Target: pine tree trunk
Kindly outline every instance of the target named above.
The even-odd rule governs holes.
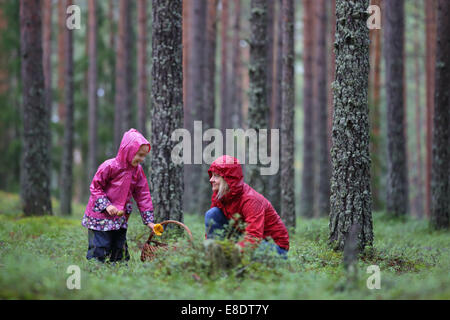
[[[301,203],[300,205],[301,215],[309,218],[313,217],[314,197],[314,171],[315,159],[314,161],[315,145],[313,127],[314,122],[313,93],[313,65],[314,49],[313,41],[315,38],[314,33],[313,14],[314,2],[311,0],[304,0],[304,76],[303,99],[304,113],[303,122],[303,161],[302,180]]]
[[[205,63],[206,63],[204,72],[203,95],[204,104],[203,113],[203,131],[214,128],[216,107],[215,100],[216,50],[217,26],[217,6],[218,0],[208,0],[207,3],[205,51]],[[209,181],[209,176],[207,172],[209,165],[204,163],[201,175],[202,179],[207,183],[202,184],[200,207],[208,209],[211,203],[212,190]],[[203,214],[202,209],[199,213]]]
[[[282,29],[283,35],[282,54],[283,58],[282,69],[282,101],[281,124],[281,141],[283,141],[283,146],[281,160],[281,217],[286,226],[291,232],[295,232],[296,222],[295,206],[294,181],[295,174],[294,169],[294,158],[295,152],[294,147],[295,143],[294,134],[294,122],[295,116],[294,112],[295,102],[295,89],[294,66],[295,61],[294,38],[295,13],[294,0],[283,0],[282,5],[282,14],[283,20]]]
[[[130,128],[131,124],[132,88],[132,82],[131,65],[132,61],[131,54],[131,39],[132,35],[131,20],[131,7],[127,0],[119,0],[119,13],[118,36],[115,76],[116,76],[115,108],[114,123],[114,146],[118,149],[124,132]]]
[[[138,22],[138,31],[137,54],[138,87],[137,102],[138,115],[137,126],[139,132],[146,136],[147,108],[148,93],[147,76],[146,68],[147,64],[147,0],[138,0],[137,4]]]
[[[283,41],[282,26],[283,21],[282,18],[282,0],[278,0],[276,3],[276,14],[274,24],[275,28],[274,33],[274,69],[272,83],[272,101],[270,107],[270,128],[281,130],[281,121],[282,99],[281,88],[282,78],[282,63],[283,59],[282,46]],[[281,214],[281,170],[278,170],[278,172],[269,178],[269,200],[277,212]],[[279,143],[279,150],[283,150],[282,145],[282,141],[280,138]],[[280,164],[281,162],[282,155],[280,152]]]
[[[178,142],[170,140],[173,130],[183,127],[183,79],[182,56],[182,0],[153,0],[152,5],[152,58],[153,62],[152,75],[152,105],[151,168],[150,188],[157,221],[171,219],[183,221],[182,201],[183,193],[183,165],[174,163],[171,158],[171,152]]]
[[[416,194],[414,204],[417,217],[422,218],[424,211],[424,202],[423,187],[424,185],[422,169],[422,144],[421,140],[422,134],[422,120],[421,116],[423,112],[421,105],[422,104],[420,90],[421,92],[421,82],[420,57],[421,49],[419,37],[419,33],[416,32],[414,36],[414,58],[415,98],[415,119],[416,141],[416,174],[414,183],[416,187]],[[423,9],[418,2],[416,8],[415,21],[414,25],[417,30],[420,28],[419,23],[420,20],[418,11]]]
[[[58,66],[58,91],[59,95],[58,104],[58,115],[60,123],[64,123],[65,114],[64,113],[65,108],[64,101],[64,91],[65,83],[64,85],[65,75],[65,64],[66,59],[64,55],[65,53],[65,35],[64,31],[66,28],[66,20],[67,16],[66,12],[67,4],[67,0],[59,0],[58,3]]]
[[[315,109],[317,112],[317,122],[316,129],[318,165],[318,179],[317,210],[319,216],[328,216],[330,208],[330,169],[327,124],[328,126],[327,93],[327,48],[326,44],[327,40],[327,9],[326,0],[318,0],[316,7],[316,15],[318,16],[317,25],[317,35],[316,39],[317,43],[316,64],[316,71],[317,97]]]
[[[436,0],[425,0],[426,26],[426,106],[426,182],[426,214],[430,219],[431,213],[431,182],[432,160],[432,135],[434,103],[435,77],[436,44]]]
[[[369,31],[366,25],[368,0],[353,1],[353,4],[345,0],[336,0],[336,16],[337,24],[335,48],[336,56],[336,76],[334,84],[334,112],[331,157],[332,161],[330,229],[330,241],[336,249],[343,250],[347,236],[354,224],[358,232],[358,246],[361,250],[367,245],[373,245],[373,232],[371,210],[372,202],[370,184],[369,125],[368,112],[369,39]]]
[[[70,215],[72,212],[71,208],[73,176],[72,172],[73,162],[73,147],[74,125],[74,102],[73,79],[73,31],[65,28],[66,35],[65,38],[65,55],[66,59],[65,78],[65,92],[64,96],[65,108],[64,136],[63,141],[63,154],[61,163],[60,186],[60,213],[63,215]],[[71,5],[72,0],[68,0],[68,5]]]
[[[50,142],[50,114],[45,105],[45,93],[43,67],[42,38],[41,1],[37,0],[29,1],[21,0],[20,5],[20,31],[22,92],[23,96],[22,105],[22,112],[23,130],[21,178],[21,198],[23,209],[25,215],[37,215],[52,214],[52,208],[50,198],[50,163],[51,159],[48,146]]]
[[[52,76],[51,71],[52,69],[51,62],[52,46],[51,48],[52,20],[52,0],[44,0],[43,2],[42,15],[43,19],[42,23],[43,45],[43,66],[45,89],[45,103],[46,107],[49,111],[50,116],[52,113]]]
[[[232,27],[233,31],[232,45],[231,60],[232,63],[230,72],[232,81],[229,81],[231,88],[231,99],[230,104],[232,109],[230,114],[231,118],[230,120],[231,128],[242,128],[242,98],[241,71],[240,36],[241,5],[240,0],[234,0],[234,6],[233,23]]]
[[[369,83],[371,88],[369,92],[369,100],[371,131],[371,143],[370,147],[372,163],[371,170],[371,183],[373,199],[373,206],[374,210],[381,210],[383,207],[383,202],[381,194],[381,184],[380,180],[382,175],[381,146],[380,121],[380,101],[381,51],[381,30],[374,29],[370,30],[371,44],[371,70]],[[372,0],[370,4],[381,6],[380,0]]]
[[[437,23],[436,67],[435,76],[435,98],[433,124],[433,152],[432,156],[431,207],[431,224],[436,229],[449,229],[450,225],[450,152],[450,67],[450,2],[445,0],[438,0]]]
[[[387,211],[396,216],[404,216],[408,211],[408,192],[407,161],[405,131],[404,98],[404,86],[403,77],[404,71],[403,62],[404,40],[404,4],[403,0],[396,1],[387,1],[385,4],[385,25],[384,32],[386,75],[387,130],[388,144],[388,164],[387,199]]]
[[[225,130],[231,128],[231,114],[229,98],[229,94],[230,90],[228,86],[229,84],[228,50],[229,42],[228,32],[229,24],[229,0],[221,0],[221,74],[220,78],[221,106],[221,128],[225,137]]]
[[[251,0],[250,30],[250,52],[249,75],[250,82],[249,95],[248,128],[256,130],[258,138],[258,151],[263,142],[259,135],[260,129],[268,129],[268,123],[269,105],[267,99],[267,75],[266,71],[267,67],[267,4],[266,0]],[[262,175],[260,171],[261,166],[257,164],[250,164],[246,161],[247,177],[248,184],[261,194],[266,195],[267,187],[267,177]]]
[[[89,130],[88,134],[89,138],[88,157],[88,174],[89,182],[93,177],[98,167],[97,158],[97,150],[98,146],[97,131],[97,106],[98,102],[97,97],[97,25],[96,2],[95,0],[89,0],[88,5],[88,34],[89,52],[88,57],[89,61],[88,74],[88,107],[89,111],[88,126]]]

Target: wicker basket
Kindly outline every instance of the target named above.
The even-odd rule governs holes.
[[[141,260],[142,262],[146,261],[150,261],[155,258],[158,252],[162,250],[169,250],[169,245],[152,239],[154,235],[154,231],[152,230],[148,239],[144,245],[141,252]],[[163,226],[169,224],[173,224],[177,225],[181,227],[186,231],[189,236],[189,240],[192,244],[192,234],[188,227],[182,223],[178,221],[172,220],[167,220],[160,223]]]

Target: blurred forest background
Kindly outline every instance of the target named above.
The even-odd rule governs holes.
[[[72,214],[71,201],[84,204],[88,198],[90,181],[99,164],[115,155],[123,132],[131,127],[137,128],[150,140],[156,126],[152,119],[152,62],[156,59],[152,47],[152,28],[157,21],[152,21],[152,1],[104,0],[42,0],[40,4],[42,60],[45,89],[45,109],[48,113],[49,155],[48,169],[50,195],[62,201],[60,213],[47,207],[47,214],[62,215]],[[282,95],[283,31],[282,1],[218,0],[184,0],[182,7],[183,126],[191,131],[193,120],[203,120],[203,128],[281,128]],[[412,0],[402,1],[398,32],[384,34],[387,21],[384,6],[387,1],[371,0],[370,4],[381,7],[381,29],[370,29],[368,102],[370,122],[370,142],[372,209],[385,212],[388,206],[389,158],[389,103],[402,103],[394,108],[405,110],[399,143],[405,147],[403,165],[406,175],[400,183],[404,185],[402,203],[388,209],[397,215],[410,215],[422,219],[431,219],[431,169],[433,113],[438,0]],[[335,0],[319,1],[295,1],[294,48],[294,74],[295,110],[293,119],[295,187],[295,195],[291,201],[298,215],[309,217],[327,216],[329,210],[331,163],[330,153],[333,112],[332,82],[335,78],[334,46],[336,26]],[[20,186],[24,151],[34,147],[22,144],[31,131],[24,133],[23,81],[21,71],[20,1],[0,0],[0,189],[16,193],[26,192]],[[208,208],[211,193],[205,165],[184,165],[184,212],[202,213]],[[386,59],[383,50],[393,49],[385,44],[388,36],[396,36],[394,43],[403,50],[401,59],[392,63],[403,67],[403,78],[394,91],[402,92],[401,100],[389,100],[386,91]],[[264,184],[247,182],[265,195],[280,212],[281,190],[280,174],[269,177]],[[69,30],[65,25],[72,12],[66,14],[66,8],[73,3],[81,9],[80,29]],[[264,44],[258,53],[250,51],[252,39],[262,34]],[[264,10],[264,24],[252,23],[259,10]],[[151,181],[151,162],[148,155],[145,166]],[[256,70],[264,70],[264,77],[251,72]],[[263,96],[255,93],[259,88],[265,88]],[[40,159],[28,165],[39,165]],[[150,190],[154,196],[160,191]]]

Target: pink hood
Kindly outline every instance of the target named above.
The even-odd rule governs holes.
[[[107,214],[99,203],[104,203],[104,199],[107,198],[107,204],[112,204],[119,210],[125,210],[127,203],[131,203],[131,196],[135,199],[140,211],[153,211],[153,208],[146,178],[141,165],[133,167],[131,163],[134,157],[142,145],[148,145],[150,151],[150,144],[144,136],[135,129],[131,129],[124,133],[118,152],[115,158],[109,159],[102,163],[99,167],[94,177],[90,186],[90,191],[91,195],[85,212],[88,216],[100,219],[116,219]]]

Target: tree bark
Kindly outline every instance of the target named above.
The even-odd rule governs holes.
[[[373,206],[374,210],[381,210],[383,207],[383,202],[381,194],[382,159],[381,152],[381,144],[380,123],[381,119],[380,112],[381,63],[381,30],[374,29],[369,31],[371,40],[371,67],[369,83],[370,87],[369,94],[370,122],[371,126],[371,140],[370,149],[372,162],[371,171],[371,183],[373,199]],[[381,6],[380,0],[372,0],[370,4]]]
[[[404,104],[404,86],[403,77],[404,69],[403,62],[404,40],[404,4],[403,0],[396,1],[387,1],[385,4],[385,17],[384,40],[385,45],[386,81],[387,125],[388,149],[387,209],[388,212],[396,216],[404,216],[408,211],[408,190],[407,167],[406,142],[404,130],[405,125]]]
[[[45,94],[43,67],[41,6],[41,0],[26,1],[22,0],[20,4],[20,30],[22,90],[23,98],[22,105],[23,139],[21,178],[21,197],[24,215],[37,215],[52,214],[52,208],[50,198],[50,163],[51,159],[48,146],[50,142],[50,114],[45,105]]]
[[[225,137],[225,131],[227,128],[231,128],[231,114],[229,98],[229,69],[228,65],[229,61],[228,54],[228,45],[229,40],[228,36],[229,20],[229,0],[221,0],[221,67],[220,87],[221,97],[221,128]]]
[[[88,174],[89,182],[93,177],[98,167],[97,158],[98,139],[97,136],[97,120],[98,114],[97,107],[98,103],[97,92],[97,27],[96,0],[89,0],[88,5],[88,33],[89,53],[88,57],[89,61],[88,72],[88,107],[89,111],[88,126],[89,130],[88,134],[89,138],[88,155]]]
[[[137,4],[138,22],[138,31],[137,54],[138,87],[137,104],[138,113],[137,125],[139,133],[140,131],[146,137],[147,107],[148,93],[147,74],[146,70],[147,64],[147,0],[138,0]]]
[[[434,103],[435,81],[435,71],[436,49],[436,0],[425,0],[426,28],[426,108],[426,182],[426,213],[429,219],[431,215],[431,182],[432,160],[432,135]]]
[[[267,0],[252,0],[250,9],[251,13],[250,20],[250,52],[249,75],[250,82],[249,95],[248,128],[256,130],[258,138],[258,150],[263,142],[260,138],[259,133],[261,129],[267,129],[268,123],[269,105],[267,99],[267,75],[266,71],[267,67]],[[248,164],[247,162],[246,167],[247,171],[248,183],[258,192],[265,195],[267,190],[267,177],[260,174],[260,164]]]
[[[313,14],[314,2],[311,0],[304,0],[304,84],[303,91],[304,119],[303,128],[303,159],[302,182],[301,203],[300,212],[302,216],[310,218],[313,217],[314,199],[314,167],[315,163],[314,159],[315,147],[313,126],[314,122],[313,91],[313,65],[314,49],[313,40],[315,39]]]
[[[431,223],[434,229],[449,229],[450,225],[450,162],[450,77],[450,2],[443,0],[438,0],[437,23],[436,65],[435,78],[435,99],[433,121],[433,152],[432,156],[431,205]]]
[[[240,0],[234,0],[234,12],[232,24],[233,33],[232,44],[233,49],[231,53],[231,72],[230,72],[232,81],[229,81],[231,88],[231,99],[230,104],[232,109],[230,114],[231,118],[230,120],[231,128],[242,128],[242,103],[241,66],[240,41],[240,30],[241,8],[241,4]]]
[[[357,225],[358,235],[358,246],[360,250],[373,243],[373,231],[371,211],[372,202],[370,184],[369,126],[368,111],[369,40],[369,33],[366,25],[368,0],[359,0],[352,3],[345,0],[336,0],[336,16],[337,24],[335,48],[336,56],[336,75],[334,85],[334,105],[333,128],[331,156],[332,162],[330,228],[330,241],[335,249],[343,250],[347,236],[353,226]]]
[[[317,142],[318,184],[317,205],[316,207],[318,215],[322,217],[329,216],[330,204],[330,169],[327,124],[328,126],[327,93],[327,48],[326,44],[327,40],[327,9],[326,0],[318,0],[316,4],[317,26],[317,35],[316,39],[317,43],[317,53],[315,54],[316,60],[316,79],[315,79],[317,91],[316,95],[317,99],[315,102],[315,109],[317,113],[316,136]]]
[[[282,79],[282,64],[283,58],[282,47],[283,39],[282,26],[283,22],[282,15],[282,0],[278,0],[276,3],[276,14],[274,20],[274,67],[272,83],[272,101],[270,107],[270,129],[276,129],[281,130],[281,121],[282,99],[281,87]],[[277,212],[281,214],[281,169],[277,173],[269,178],[269,200]],[[280,138],[279,143],[279,150],[283,150],[282,145],[282,141]],[[280,163],[282,156],[280,152]]]
[[[127,0],[119,0],[119,7],[118,40],[117,46],[116,63],[115,75],[116,81],[114,127],[114,145],[118,150],[123,134],[131,127],[132,88],[132,82],[131,65],[132,61],[131,54],[132,46],[131,39],[132,35],[131,18],[131,7]]]
[[[283,146],[281,160],[281,217],[286,226],[291,232],[295,232],[296,223],[294,181],[295,174],[294,169],[294,158],[295,152],[294,147],[295,143],[294,134],[294,123],[295,115],[294,111],[295,105],[295,89],[294,66],[295,61],[294,38],[295,13],[294,0],[283,0],[282,5],[282,16],[283,20],[282,29],[283,34],[282,55],[284,57],[282,65],[282,101],[281,124],[281,141],[283,141]]]
[[[152,105],[151,170],[150,189],[151,189],[156,221],[171,219],[183,222],[183,165],[174,163],[171,158],[171,153],[177,142],[170,139],[174,130],[183,127],[183,80],[182,57],[182,0],[153,0],[152,5],[152,58],[153,62],[152,75]]]
[[[64,97],[65,107],[65,114],[63,146],[63,154],[61,163],[60,186],[60,213],[63,215],[70,215],[72,212],[71,202],[72,198],[72,192],[73,176],[72,172],[73,164],[73,147],[74,125],[74,102],[73,79],[73,31],[66,28],[63,30],[66,32],[65,39],[65,56],[66,60],[65,67],[65,93]],[[68,0],[68,5],[72,5],[72,0]]]
[[[58,3],[58,84],[58,92],[59,96],[58,103],[58,115],[60,123],[64,123],[65,114],[64,113],[65,108],[63,99],[64,95],[65,68],[66,59],[64,55],[65,53],[65,35],[64,31],[66,28],[66,20],[67,16],[66,12],[67,4],[67,0],[59,0]]]

